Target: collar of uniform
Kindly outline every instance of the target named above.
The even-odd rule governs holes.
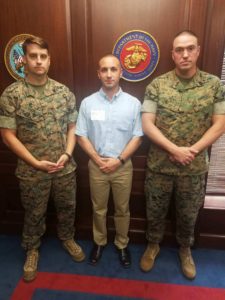
[[[27,83],[25,79],[22,81],[25,88],[25,90],[24,92],[26,96],[35,97],[39,96],[37,97],[41,98],[43,97],[52,95],[56,93],[55,88],[55,86],[51,84],[51,80],[52,81],[48,76],[44,92],[42,97],[35,91],[29,83]]]
[[[190,83],[185,86],[186,87],[182,86],[182,90],[187,89],[194,88],[192,87],[202,86],[204,82],[204,77],[203,79],[201,71],[197,68],[196,74],[194,75],[190,81]],[[172,72],[172,84],[173,88],[177,88],[181,83],[178,76],[176,75],[175,68]]]
[[[102,87],[99,91],[100,95],[105,99],[108,101],[109,99],[107,95],[103,90]],[[122,88],[120,87],[117,93],[113,96],[112,101],[116,99],[122,92]]]

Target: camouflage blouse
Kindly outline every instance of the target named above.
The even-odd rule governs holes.
[[[57,161],[66,148],[67,127],[69,123],[75,123],[77,118],[76,103],[74,94],[65,86],[49,78],[48,81],[41,93],[23,80],[15,82],[5,89],[0,100],[0,128],[7,128],[16,130],[18,138],[25,147],[39,160],[48,160],[53,162]],[[68,163],[63,170],[52,175],[36,169],[19,159],[16,174],[20,179],[48,178],[52,176],[60,176],[72,172],[76,166],[73,160]]]
[[[142,106],[142,112],[156,113],[156,125],[164,135],[172,142],[179,146],[189,147],[198,141],[210,127],[213,114],[225,114],[225,88],[216,76],[198,70],[196,74],[191,80],[184,82],[180,81],[173,70],[155,79],[147,86],[143,105]],[[152,143],[149,151],[147,165],[152,171],[172,175],[179,175],[204,174],[208,169],[208,155],[207,150],[200,152],[191,164],[184,166],[178,165],[170,161],[168,157],[168,153],[156,145]]]

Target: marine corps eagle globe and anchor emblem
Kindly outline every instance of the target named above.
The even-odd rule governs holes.
[[[113,53],[120,61],[123,69],[123,73],[122,78],[129,81],[139,81],[143,80],[152,74],[156,68],[159,60],[159,47],[154,37],[148,33],[143,31],[138,30],[134,30],[126,33],[119,37],[113,49]]]

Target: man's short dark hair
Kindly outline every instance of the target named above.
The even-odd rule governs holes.
[[[47,49],[49,53],[49,47],[47,42],[43,39],[39,37],[35,36],[32,37],[30,37],[26,39],[23,43],[22,47],[23,49],[24,55],[26,55],[27,51],[27,46],[32,44],[36,44],[37,45],[41,48],[43,49]]]

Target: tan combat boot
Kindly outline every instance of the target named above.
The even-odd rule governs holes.
[[[63,241],[62,244],[65,250],[69,251],[68,252],[71,256],[76,262],[80,262],[84,260],[85,259],[85,255],[82,249],[73,239],[68,239],[70,240]]]
[[[159,252],[160,251],[159,244],[149,243],[141,259],[140,263],[140,267],[142,271],[146,272],[150,271],[153,267],[154,265],[155,259]]]
[[[38,250],[37,249],[34,249],[27,251],[27,257],[23,268],[24,274],[23,273],[23,278],[25,282],[29,282],[33,281],[36,277],[37,273],[37,267],[39,256]]]
[[[190,248],[188,247],[180,247],[179,252],[179,256],[180,258],[182,271],[186,278],[187,277],[189,279],[194,279],[196,275],[196,269],[194,261],[192,257]]]

